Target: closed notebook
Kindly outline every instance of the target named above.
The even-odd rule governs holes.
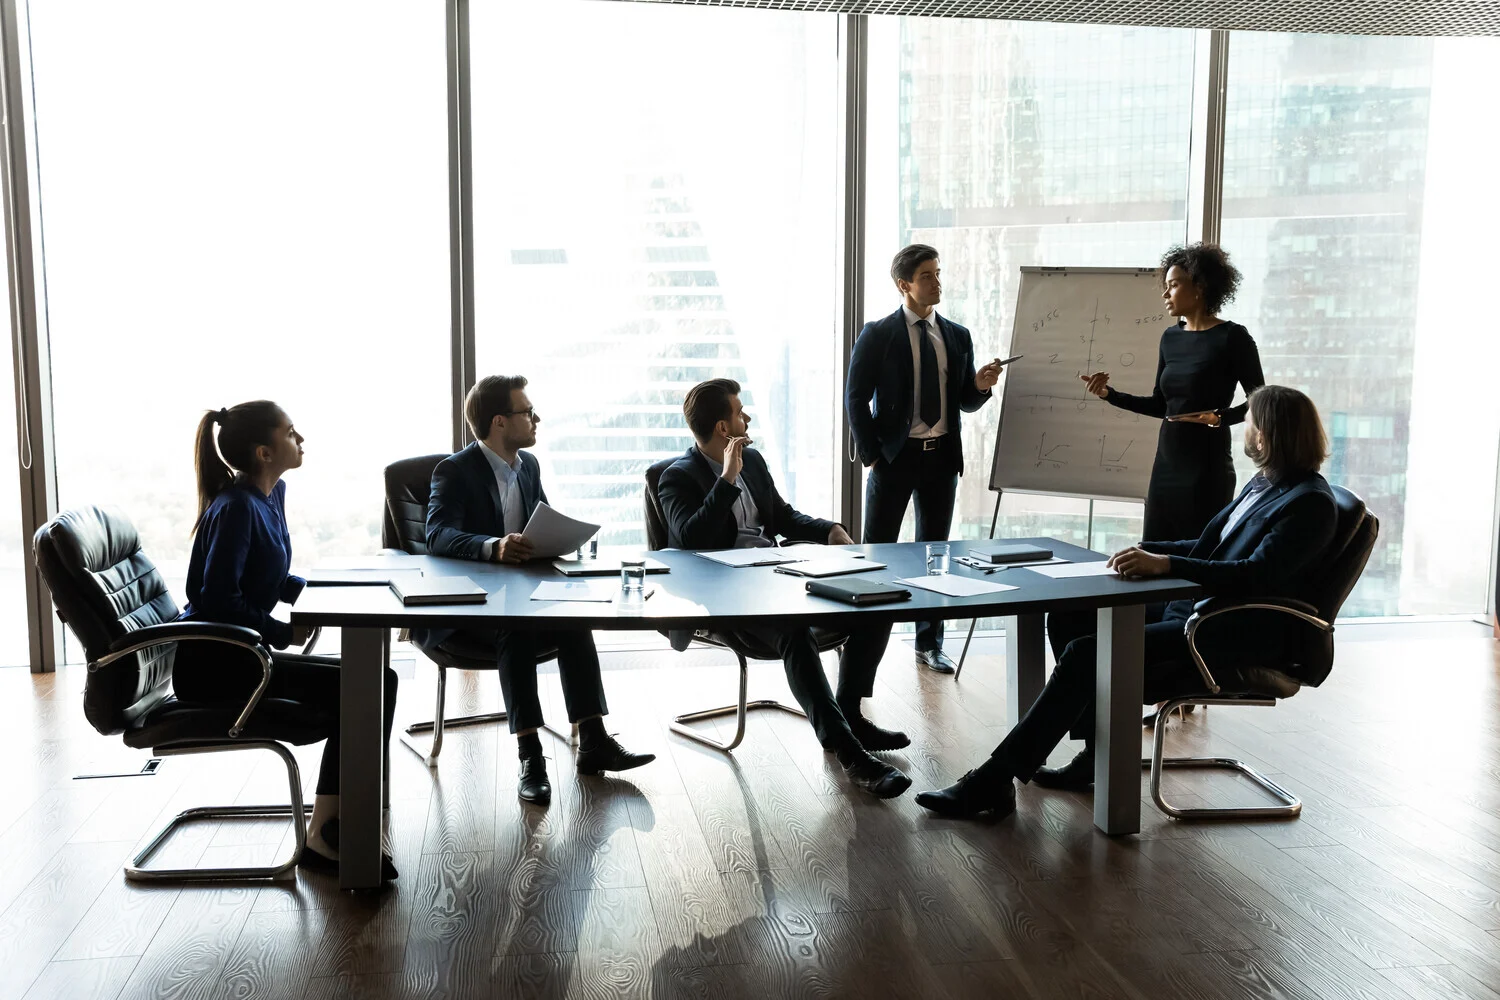
[[[775,567],[775,572],[784,574],[818,578],[873,571],[886,568],[886,564],[863,558],[845,556],[799,562]]]
[[[806,591],[811,594],[856,605],[865,605],[896,602],[910,599],[912,595],[910,589],[875,580],[856,579],[814,580],[806,582]]]
[[[972,558],[986,562],[997,564],[1022,561],[1049,560],[1054,556],[1052,550],[1024,543],[994,543],[974,546],[968,550]]]
[[[488,592],[466,576],[456,576],[440,577],[424,576],[415,578],[392,579],[390,589],[406,606],[440,604],[469,604],[486,603]]]
[[[592,560],[560,559],[553,562],[552,566],[565,576],[600,577],[619,576],[622,568],[620,559],[600,559]],[[670,569],[667,565],[646,557],[644,570],[648,574],[669,573]]]

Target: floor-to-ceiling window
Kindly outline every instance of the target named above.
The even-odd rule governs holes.
[[[549,498],[570,514],[602,524],[605,543],[642,543],[642,472],[652,461],[683,452],[692,442],[680,410],[685,390],[706,377],[733,377],[754,420],[751,432],[786,498],[806,512],[833,517],[838,402],[835,387],[837,356],[838,17],[832,15],[574,0],[494,0],[472,6],[474,218],[477,365],[480,373],[523,373],[541,417],[538,447]]]
[[[972,330],[977,358],[997,357],[1010,338],[1020,267],[1031,265],[1149,266],[1185,235],[1191,122],[1194,33],[1175,30],[909,17],[870,20],[866,313],[873,319],[897,309],[901,299],[889,276],[890,259],[901,246],[916,242],[931,244],[942,253],[944,300],[938,310]],[[987,489],[999,409],[995,402],[964,418],[966,476],[960,481],[953,536],[982,538],[989,530],[996,496]],[[1049,535],[1080,543],[1087,542],[1088,501],[1005,493],[997,534]],[[1092,544],[1107,547],[1135,540],[1140,528],[1140,504],[1096,503]]]
[[[0,392],[4,393],[0,416],[0,465],[10,470],[9,476],[0,482],[0,667],[28,664],[28,629],[24,571],[31,547],[22,530],[20,511],[20,492],[16,470],[27,444],[26,438],[17,434],[14,375],[17,365],[0,362]],[[7,299],[7,322],[4,328],[5,343],[12,346],[10,315]]]
[[[1345,611],[1355,615],[1482,611],[1485,606],[1495,487],[1500,408],[1484,376],[1493,347],[1486,298],[1500,256],[1493,234],[1500,225],[1500,202],[1492,167],[1500,153],[1492,102],[1500,44],[1491,39],[1428,39],[1239,33],[1231,37],[1225,160],[1223,240],[1246,276],[1234,313],[1258,339],[1267,378],[1302,388],[1318,402],[1333,444],[1326,476],[1362,495],[1382,521],[1381,541]]]
[[[405,456],[443,450],[450,440],[445,51],[441,1],[302,0],[255,4],[160,2],[64,3],[31,5],[37,129],[60,505],[115,504],[138,525],[147,553],[162,564],[178,598],[195,514],[194,431],[202,412],[260,397],[278,401],[306,437],[306,466],[288,475],[288,512],[297,564],[379,548],[383,464]]]

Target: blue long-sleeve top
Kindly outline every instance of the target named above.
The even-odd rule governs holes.
[[[253,628],[276,649],[286,648],[292,641],[292,625],[270,616],[278,602],[294,603],[307,581],[289,573],[292,547],[284,511],[285,483],[279,481],[267,497],[253,485],[237,482],[214,498],[199,523],[191,554],[187,582],[188,605],[178,619],[220,622]]]

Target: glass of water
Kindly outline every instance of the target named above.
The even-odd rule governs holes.
[[[926,566],[928,575],[946,575],[949,571],[949,542],[934,542],[926,545]]]
[[[581,562],[586,560],[592,561],[597,559],[598,551],[598,542],[597,537],[589,540],[580,546],[577,551],[577,560]]]
[[[645,560],[640,558],[623,558],[621,562],[621,604],[626,607],[639,607],[644,603],[645,587]]]

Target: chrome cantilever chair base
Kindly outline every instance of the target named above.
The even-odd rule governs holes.
[[[1183,820],[1233,820],[1295,817],[1301,813],[1302,805],[1299,798],[1239,759],[1224,757],[1164,757],[1164,745],[1167,719],[1175,709],[1185,704],[1254,707],[1273,707],[1278,703],[1274,698],[1250,696],[1195,696],[1167,701],[1159,711],[1154,730],[1152,756],[1142,760],[1142,766],[1150,769],[1150,790],[1153,801],[1162,812],[1171,818]],[[1164,799],[1161,789],[1162,772],[1167,768],[1192,768],[1230,770],[1243,775],[1282,804],[1270,806],[1187,808],[1173,806]]]
[[[747,657],[735,650],[739,665],[739,698],[736,704],[686,713],[676,716],[670,726],[673,732],[720,751],[728,752],[740,745],[744,738],[748,713],[754,710],[771,709],[806,718],[805,713],[798,708],[788,706],[773,699],[759,699],[747,702],[748,682],[748,664]],[[736,731],[732,740],[726,743],[708,736],[690,727],[688,723],[729,715],[736,716]]]
[[[435,716],[435,720],[414,723],[406,727],[400,739],[405,746],[423,760],[428,768],[435,769],[442,749],[444,731],[449,728],[508,721],[508,715],[505,711],[477,714],[448,719],[444,718],[447,668],[439,663]],[[570,736],[564,734],[545,722],[543,728],[572,747],[578,744],[578,728],[576,723],[572,725]],[[425,749],[409,738],[424,733],[433,733],[431,745]]]
[[[288,876],[294,868],[306,843],[306,818],[311,816],[313,805],[303,802],[300,773],[295,759],[287,748],[275,741],[249,740],[230,742],[215,742],[154,749],[153,753],[163,757],[237,750],[265,749],[277,754],[287,766],[290,804],[197,807],[180,812],[166,824],[124,869],[126,879],[139,882],[193,882],[279,879]],[[180,827],[193,821],[222,819],[291,819],[294,832],[294,850],[289,858],[275,866],[255,867],[168,869],[150,869],[143,867]]]

